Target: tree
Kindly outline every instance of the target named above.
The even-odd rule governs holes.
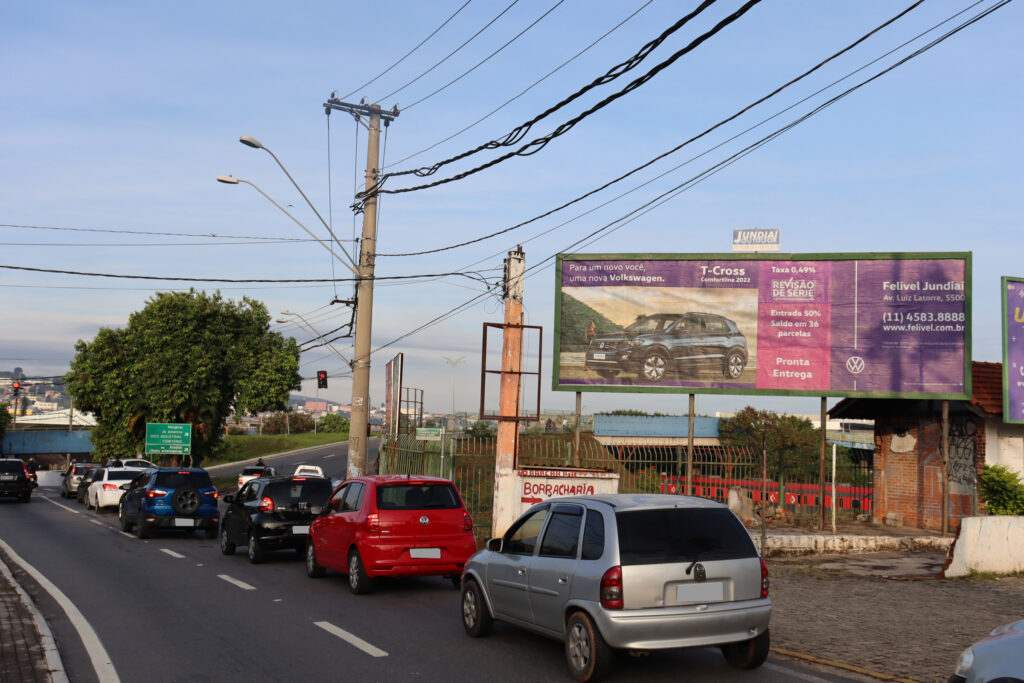
[[[775,461],[776,475],[781,462],[786,462],[785,469],[814,466],[815,473],[820,456],[820,434],[809,420],[791,415],[780,415],[771,411],[763,411],[747,406],[732,418],[719,420],[719,440],[726,447],[761,451],[763,445],[767,447],[770,460]]]
[[[287,412],[282,411],[274,413],[263,421],[262,434],[287,434],[308,433],[314,431],[314,422],[312,416],[305,413]]]
[[[245,297],[239,302],[222,299],[221,294],[192,291],[155,294],[142,310],[132,313],[124,329],[101,328],[91,343],[79,340],[66,382],[79,410],[93,412],[98,422],[91,435],[98,459],[129,455],[142,449],[147,422],[192,424],[192,463],[199,464],[220,441],[230,412],[253,413],[285,407],[290,391],[300,388],[299,350],[295,340],[269,331],[270,316],[262,303]]]
[[[318,431],[329,433],[345,433],[349,431],[350,427],[349,420],[342,415],[337,413],[330,413],[320,418],[318,422]]]
[[[476,438],[488,438],[492,436],[492,432],[489,424],[483,420],[479,420],[473,424],[467,433]]]
[[[8,409],[9,404],[4,403],[0,403],[0,441],[1,443],[8,425],[12,421],[12,416]]]

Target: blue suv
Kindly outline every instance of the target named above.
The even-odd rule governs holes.
[[[640,316],[620,333],[595,337],[590,343],[586,353],[585,367],[606,379],[613,379],[621,372],[637,373],[642,383],[660,382],[669,372],[686,370],[695,371],[707,369],[722,373],[726,380],[740,380],[748,359],[747,343],[744,336],[732,320],[716,314],[691,312]]]
[[[118,515],[122,531],[129,532],[134,528],[137,537],[147,538],[151,529],[183,529],[187,531],[202,529],[206,538],[216,538],[219,520],[218,493],[207,471],[200,468],[155,468],[148,470],[123,486],[125,490],[118,507]]]

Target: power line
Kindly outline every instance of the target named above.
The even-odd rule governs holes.
[[[75,243],[67,242],[63,243],[47,242],[42,243],[22,242],[0,242],[0,246],[51,247],[97,247],[114,248],[155,247],[184,247],[201,246],[205,247],[222,246],[230,246],[273,245],[283,243],[310,242],[316,241],[311,239],[268,239],[260,241],[226,242],[184,243],[155,243],[151,242],[139,243]]]
[[[625,61],[611,68],[604,74],[574,92],[540,114],[518,126],[501,138],[493,140],[431,166],[386,174],[381,183],[388,177],[412,174],[423,176],[431,175],[444,166],[472,155],[486,149],[493,149],[518,143],[535,124],[563,108],[596,87],[609,83],[640,65],[646,57],[672,35],[717,0],[705,0],[701,5],[666,29],[657,37],[646,44],[636,53]],[[567,62],[557,68],[562,68]]]
[[[428,99],[438,94],[474,71],[510,45],[541,21],[564,2],[566,0],[558,0],[555,4],[512,38],[475,65],[444,85],[425,96],[404,107],[405,111]]]
[[[811,68],[726,118],[687,140],[623,174],[583,194],[548,211],[506,228],[480,237],[443,247],[415,252],[397,253],[378,253],[377,257],[418,256],[462,247],[501,235],[549,216],[600,192],[648,167],[739,117],[754,107],[773,97],[790,86],[802,80],[835,59],[849,51],[879,31],[902,17],[921,4],[924,0],[918,0],[901,12]]]
[[[432,66],[402,86],[388,94],[380,98],[376,98],[376,102],[387,100],[422,78],[453,56],[477,37],[493,24],[512,8],[520,0],[514,0],[484,26],[458,47]]]
[[[563,123],[548,135],[535,139],[516,150],[500,156],[476,167],[450,177],[421,185],[390,190],[381,188],[381,184],[389,177],[397,174],[385,174],[375,187],[365,190],[357,195],[357,205],[372,193],[377,194],[398,194],[426,189],[463,179],[516,156],[528,156],[538,153],[552,140],[569,132],[580,122],[613,102],[645,84],[663,70],[741,17],[762,0],[749,0],[741,8],[718,23],[715,27],[698,37],[666,60],[658,64],[645,74],[633,81],[621,90],[607,97],[575,117]]]
[[[466,2],[462,5],[439,26],[418,44],[394,63],[382,72],[354,90],[341,97],[342,100],[346,99],[362,89],[370,85],[389,72],[394,68],[400,64],[428,41],[442,29],[460,13],[473,0],[466,0]]]
[[[391,165],[401,164],[442,144],[473,128],[495,114],[574,61],[625,24],[651,4],[655,0],[647,0],[646,2],[621,21],[574,55],[512,97],[477,120],[456,132],[434,143],[395,162]],[[386,168],[386,164],[381,167]]]
[[[190,233],[132,230],[116,229],[104,229],[52,226],[45,226],[14,224],[0,224],[0,228],[9,228],[43,230],[122,234],[130,234],[160,236],[189,237],[204,237],[226,239],[263,240],[281,242],[309,242],[307,238],[292,238],[257,236],[226,235],[214,233]]]

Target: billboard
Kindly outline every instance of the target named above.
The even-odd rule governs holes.
[[[556,267],[556,327],[552,389],[567,391],[702,393],[964,399],[970,395],[970,253],[823,254],[561,254]]]
[[[1024,424],[1024,278],[1002,277],[1003,344],[1003,421],[1009,423]]]
[[[404,355],[399,353],[385,365],[385,415],[384,434],[394,437],[399,433],[400,400],[402,392],[402,380]]]

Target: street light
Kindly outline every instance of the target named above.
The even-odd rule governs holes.
[[[322,340],[324,335],[320,334],[313,327],[304,317],[297,313],[285,310],[280,313],[286,316],[292,316],[298,318],[313,335],[317,340]],[[346,358],[329,342],[325,341],[325,345],[347,365],[351,368],[352,362]],[[288,323],[293,321],[285,319],[278,319],[277,323]]]
[[[456,424],[455,396],[456,386],[456,367],[465,360],[464,356],[454,360],[448,357],[444,357],[444,360],[452,367],[453,371],[452,396],[452,421],[451,426],[454,431]]]
[[[301,195],[305,201],[324,226],[334,241],[346,256],[351,264],[356,265],[355,261],[335,235],[329,224],[325,221],[321,215],[282,163],[274,153],[260,142],[251,136],[243,135],[239,140],[242,144],[255,149],[261,149],[267,152],[275,161]]]
[[[361,276],[360,272],[355,266],[350,257],[346,260],[337,255],[329,245],[325,243],[310,230],[300,221],[255,184],[250,181],[228,175],[218,175],[217,181],[225,184],[236,185],[240,183],[246,184],[252,187],[256,190],[300,227],[305,231],[344,265],[352,271],[357,278]],[[347,252],[344,253],[348,256]]]

